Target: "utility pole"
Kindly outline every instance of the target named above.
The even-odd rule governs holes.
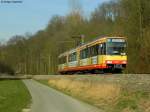
[[[76,46],[79,46],[84,44],[85,42],[85,35],[81,34],[83,35],[76,35],[72,36],[73,40],[74,38],[76,42]]]
[[[50,72],[50,67],[52,71],[51,62],[51,55],[49,55],[48,58],[48,76]]]
[[[81,37],[81,44],[82,46],[85,42],[85,35],[82,34]]]
[[[143,18],[142,11],[141,0],[139,0],[139,4],[138,2],[139,6],[138,4],[139,8],[139,20],[140,26],[139,24],[140,30],[140,39],[144,38],[143,37]]]

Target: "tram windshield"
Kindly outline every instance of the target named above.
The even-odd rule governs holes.
[[[107,46],[106,48],[107,50],[106,49],[107,55],[126,55],[126,43],[124,39],[108,39],[106,46]]]

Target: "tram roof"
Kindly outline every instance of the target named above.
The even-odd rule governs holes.
[[[94,43],[102,39],[113,38],[126,38],[124,37],[119,37],[111,36],[113,37],[103,36],[99,37],[101,36],[98,37],[93,40],[80,45],[75,48],[69,50],[65,52],[60,54],[59,57],[65,56],[67,53],[73,53],[77,51],[77,49],[85,46],[85,47],[90,44],[93,43]]]

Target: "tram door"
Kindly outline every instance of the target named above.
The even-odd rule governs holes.
[[[101,43],[99,46],[98,55],[99,53],[99,64],[101,64],[101,65],[105,63],[105,59],[106,51],[106,43]]]
[[[95,45],[91,47],[91,64],[94,65],[98,64],[98,50],[99,46],[97,45]]]

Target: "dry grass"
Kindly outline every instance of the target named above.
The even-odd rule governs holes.
[[[76,96],[83,99],[84,100],[88,100],[90,102],[91,100],[93,104],[97,106],[104,106],[106,104],[110,104],[115,103],[118,98],[119,98],[121,90],[121,87],[119,85],[115,84],[107,83],[109,84],[104,83],[100,84],[102,83],[94,83],[90,81],[81,81],[75,80],[63,79],[59,78],[61,79],[55,78],[57,79],[51,79],[47,82],[51,85],[58,89],[66,92],[72,95],[72,96]]]
[[[146,75],[140,76],[142,75],[137,75],[112,76],[78,76],[74,75],[74,76],[56,76],[51,77],[48,81],[48,85],[64,92],[72,96],[80,99],[103,109],[107,112],[150,112],[150,77]]]
[[[128,107],[126,108],[125,108],[121,111],[124,112],[136,112],[134,110]]]
[[[139,105],[142,110],[144,110],[144,112],[150,112],[150,101],[144,100],[143,99],[140,101],[140,105]]]

